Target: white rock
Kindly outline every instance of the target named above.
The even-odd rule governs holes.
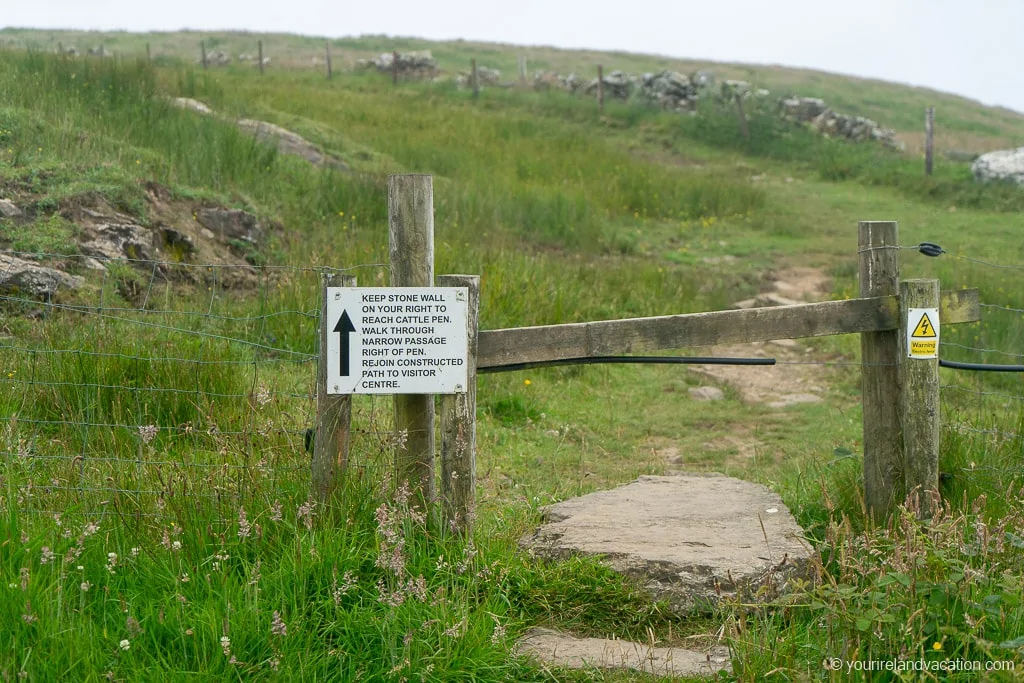
[[[689,390],[690,397],[699,401],[714,401],[723,400],[725,396],[724,392],[719,388],[711,386],[702,386],[700,387],[691,387]]]
[[[980,182],[1003,181],[1011,181],[1024,185],[1024,147],[1011,150],[998,150],[981,155],[972,165],[972,171],[976,179]]]

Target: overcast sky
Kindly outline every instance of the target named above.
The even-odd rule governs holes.
[[[0,0],[0,26],[146,31],[188,28],[287,32],[334,37],[379,34],[632,51],[702,59],[801,66],[932,87],[1024,111],[1024,0],[693,0],[587,0],[507,0],[500,2],[457,0],[177,0],[149,3],[141,0]]]

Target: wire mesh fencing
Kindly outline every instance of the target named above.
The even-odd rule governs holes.
[[[22,511],[99,516],[162,517],[196,505],[237,508],[242,500],[255,494],[272,501],[278,495],[300,496],[309,489],[310,463],[306,431],[314,425],[316,406],[315,386],[322,274],[334,269],[240,264],[197,264],[85,257],[61,254],[17,254],[17,258],[73,275],[76,285],[43,294],[10,287],[0,297],[3,322],[0,328],[0,496],[13,498]],[[369,396],[355,407],[351,463],[357,475],[382,467],[389,437],[389,412]],[[345,271],[374,270],[380,264],[364,264]]]

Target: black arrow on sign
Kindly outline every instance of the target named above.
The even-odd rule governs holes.
[[[340,376],[346,377],[350,375],[350,358],[349,333],[355,332],[355,328],[345,309],[333,331],[340,334],[341,347],[340,348]]]

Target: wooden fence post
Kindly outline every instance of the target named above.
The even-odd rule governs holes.
[[[933,147],[934,125],[934,107],[926,107],[925,132],[926,136],[925,143],[925,174],[931,177],[933,170]]]
[[[476,99],[479,97],[479,76],[476,58],[471,58],[471,72],[472,88],[473,98]]]
[[[903,498],[903,454],[898,409],[901,394],[898,376],[900,353],[897,329],[892,331],[861,333],[863,424],[864,492],[867,511],[876,521],[882,521]],[[861,221],[858,226],[859,284],[861,297],[898,295],[899,289],[898,229],[896,222]]]
[[[391,275],[390,286],[433,287],[434,247],[432,177],[428,175],[405,174],[388,176],[388,201]],[[396,440],[395,460],[397,484],[408,483],[412,499],[425,513],[435,496],[434,467],[435,438],[434,433],[434,400],[432,395],[394,395],[394,425]]]
[[[393,56],[392,67],[392,77],[393,85],[397,85],[398,81],[399,65],[399,54],[397,50],[394,50],[392,56]]]
[[[599,112],[603,114],[604,108],[604,96],[603,73],[603,66],[599,63],[597,66],[598,76],[597,93]]]
[[[938,359],[910,358],[908,350],[908,313],[910,309],[939,308],[940,289],[938,280],[909,280],[900,283],[900,320],[899,337],[901,398],[899,412],[903,435],[905,483],[906,492],[916,496],[918,501],[917,511],[920,517],[929,518],[934,513],[939,481],[938,463],[940,428],[939,399],[939,372]],[[941,325],[941,321],[933,320],[930,325]],[[917,326],[919,316],[909,324]]]
[[[146,50],[147,62],[152,62],[152,58],[151,47],[150,43],[146,42]]]
[[[205,47],[205,41],[201,41],[201,62],[205,71],[208,67],[207,55]]]
[[[321,324],[319,340],[320,355],[317,371],[317,409],[312,461],[312,478],[314,493],[320,502],[326,502],[341,483],[347,466],[351,441],[351,411],[352,399],[350,395],[328,394],[326,350],[328,346],[328,336],[331,332],[329,328],[327,287],[356,287],[356,277],[327,272],[322,278]]]
[[[524,54],[519,57],[519,63],[520,81],[522,85],[525,85],[527,81],[527,59]]]
[[[466,287],[468,291],[468,303],[467,330],[468,335],[467,374],[467,385],[465,393],[442,395],[441,402],[441,496],[444,513],[444,522],[451,531],[466,532],[471,531],[475,509],[475,483],[476,471],[475,452],[476,430],[476,366],[480,277],[473,275],[443,275],[437,277],[437,285],[444,287]]]
[[[329,41],[325,41],[325,51],[327,74],[327,79],[330,80],[332,79],[332,61]]]
[[[263,48],[263,44],[262,40],[258,40],[258,58],[259,68],[261,75],[264,74],[264,65]]]
[[[743,107],[741,94],[735,91],[734,96],[737,109],[737,113],[741,134],[745,140],[749,140],[750,138],[748,123]]]

